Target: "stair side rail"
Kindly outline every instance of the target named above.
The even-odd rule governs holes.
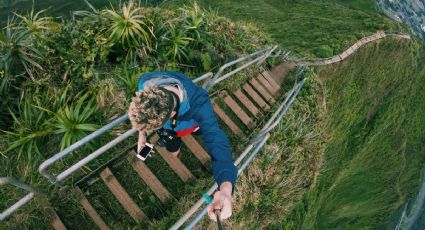
[[[51,165],[70,154],[77,149],[83,146],[89,142],[122,123],[128,121],[128,115],[125,114],[108,124],[90,134],[43,162],[39,167],[38,171],[53,184],[55,184],[65,179],[83,166],[87,164],[118,144],[135,134],[139,130],[135,129],[131,129],[104,145],[73,165],[56,175],[49,172],[47,170]],[[202,87],[208,90],[212,88],[215,84],[254,64],[258,64],[263,62],[276,50],[278,46],[274,46],[260,50],[225,64],[220,68],[218,73],[214,75],[210,72],[203,75],[193,80],[194,83],[209,79]],[[227,68],[246,60],[254,58],[254,57],[258,57],[253,60],[222,76],[221,73]]]
[[[30,201],[34,196],[37,192],[35,189],[28,185],[12,177],[0,177],[0,186],[2,186],[10,184],[16,187],[22,188],[23,189],[29,192],[28,194],[23,197],[18,201],[14,204],[2,212],[0,214],[0,221],[4,220],[14,212],[21,207]]]
[[[74,151],[81,147],[115,127],[127,121],[128,121],[128,116],[129,115],[125,114],[106,125],[83,138],[50,158],[45,161],[40,165],[38,169],[39,173],[46,177],[53,185],[63,180],[76,171],[81,167],[87,164],[107,151],[134,134],[139,130],[136,129],[131,129],[106,144],[84,158],[57,175],[54,175],[46,170],[56,162],[70,154]],[[209,72],[193,80],[194,83],[196,83],[207,79],[213,76],[213,73]]]
[[[277,44],[276,46],[263,49],[247,55],[225,64],[221,66],[217,73],[208,81],[202,87],[208,91],[210,91],[213,87],[214,85],[223,80],[248,67],[255,64],[261,65],[278,47]],[[235,69],[230,72],[223,75],[224,70],[235,65],[247,60],[254,58],[255,56],[256,58],[250,61]]]
[[[269,138],[270,137],[270,133],[283,119],[285,115],[296,98],[297,97],[305,82],[305,78],[297,83],[295,83],[294,87],[288,92],[285,99],[269,120],[258,134],[253,138],[251,140],[249,144],[241,154],[234,162],[235,166],[241,165],[238,170],[238,176],[242,173],[261,149]],[[204,198],[200,198],[173,226],[169,229],[176,230],[183,226],[191,217],[195,213],[200,209],[205,202],[206,202]],[[191,229],[195,227],[202,219],[206,215],[207,211],[207,207],[204,207],[203,210],[198,213],[184,229]],[[215,192],[218,187],[215,182],[205,194],[210,196]],[[297,74],[298,76],[304,73],[304,67]],[[248,154],[249,154],[248,158],[241,164],[241,163]]]

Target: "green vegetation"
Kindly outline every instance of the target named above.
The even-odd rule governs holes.
[[[317,183],[308,193],[289,218],[283,221],[281,225],[303,229],[360,229],[365,228],[382,229],[395,228],[390,218],[409,198],[417,193],[420,177],[420,172],[425,162],[423,142],[425,123],[423,114],[425,110],[423,84],[425,77],[425,48],[423,42],[389,39],[363,48],[359,52],[340,64],[319,68],[317,78],[323,83],[325,103],[326,107],[322,108],[325,118],[322,132],[326,137],[326,143],[323,167]]]
[[[213,11],[205,11],[196,5],[175,11],[186,0],[165,1],[163,6],[170,9],[146,8],[129,4],[118,6],[114,1],[109,9],[100,9],[101,1],[90,1],[94,7],[81,8],[81,2],[73,1],[47,11],[53,15],[67,15],[63,9],[78,9],[74,20],[47,17],[45,11],[37,15],[37,10],[23,13],[11,20],[0,37],[0,96],[4,99],[0,103],[0,175],[12,175],[41,188],[48,194],[54,194],[50,200],[68,227],[79,223],[91,230],[94,225],[78,204],[74,190],[54,188],[36,173],[36,168],[42,161],[100,125],[107,123],[109,119],[125,112],[127,102],[136,87],[139,74],[154,70],[178,70],[194,77],[211,70],[215,71],[222,63],[271,43],[268,37],[257,30],[255,26],[261,27],[283,47],[302,57],[327,57],[337,54],[352,45],[356,40],[379,30],[392,31],[407,31],[406,27],[397,23],[378,13],[372,1],[365,0],[355,1],[336,0],[262,1],[213,1],[201,0],[198,4]],[[412,194],[416,194],[421,169],[425,163],[423,141],[424,119],[423,84],[425,76],[425,47],[422,41],[390,39],[365,46],[342,63],[309,70],[306,84],[284,122],[272,136],[264,151],[238,183],[233,218],[225,224],[234,229],[385,229],[393,227],[392,218]],[[147,164],[152,169],[161,169],[161,181],[178,199],[163,205],[142,182],[126,179],[137,176],[126,162],[117,161],[111,166],[118,179],[129,181],[124,186],[150,219],[135,228],[168,228],[212,182],[207,171],[185,149],[181,159],[199,179],[187,184],[182,183],[159,156]],[[132,228],[136,225],[101,182],[87,188],[89,199],[109,225],[116,229]],[[51,206],[45,198],[38,198],[6,222],[5,228],[47,228]],[[123,126],[74,154],[52,170],[56,171],[128,128]],[[0,205],[0,211],[21,197],[12,186],[0,190],[0,197],[8,197]],[[75,178],[85,175],[121,149],[125,149],[134,139],[115,148],[112,153],[84,168]],[[243,76],[238,76],[237,80],[229,83],[226,87],[237,87]],[[213,228],[212,223],[205,220],[200,228]],[[234,23],[218,15],[224,15],[238,22]],[[235,144],[246,140],[232,139]],[[47,8],[41,2],[38,9]],[[237,153],[241,146],[234,146]],[[186,192],[191,194],[180,199]]]
[[[392,218],[410,197],[416,194],[420,173],[425,161],[422,148],[424,122],[421,115],[425,107],[420,100],[425,95],[419,90],[423,87],[425,51],[423,41],[398,41],[393,39],[367,46],[341,64],[318,68],[317,76],[313,76],[289,115],[289,120],[272,139],[268,146],[282,146],[284,153],[271,154],[276,157],[263,156],[252,168],[248,177],[241,178],[242,188],[245,182],[249,192],[238,196],[240,203],[236,208],[236,220],[229,223],[233,228],[324,229],[385,229],[393,227]],[[346,49],[359,38],[379,30],[394,31],[406,31],[406,27],[395,23],[377,13],[373,1],[199,1],[205,7],[210,7],[235,20],[254,22],[266,31],[285,48],[304,56],[328,57]],[[265,162],[272,162],[269,168],[260,168]],[[182,1],[172,1],[168,6],[172,7]],[[203,226],[214,227],[206,221]],[[302,118],[298,114],[308,114]],[[264,151],[268,156],[272,151]]]
[[[354,1],[332,0],[321,1],[313,0],[284,1],[274,0],[238,0],[234,1],[218,0],[200,0],[199,2],[203,7],[212,9],[225,16],[237,21],[249,22],[255,24],[266,32],[270,34],[272,38],[284,48],[289,50],[302,57],[309,57],[339,54],[357,40],[367,35],[374,33],[379,30],[392,31],[408,31],[405,26],[397,24],[385,16],[380,14],[376,11],[374,2],[368,0]],[[181,0],[169,1],[162,4],[171,8],[178,6],[187,1]],[[322,52],[323,47],[327,47],[330,52]]]
[[[228,222],[228,228],[237,229],[394,229],[399,211],[408,200],[416,196],[425,160],[423,143],[424,137],[425,119],[422,115],[425,111],[423,84],[425,77],[425,46],[422,41],[386,38],[388,39],[367,45],[343,62],[318,68],[310,73],[304,89],[291,109],[286,120],[274,133],[262,154],[239,181],[238,186],[242,191],[236,194],[235,218]],[[210,221],[204,221],[201,229],[214,228]]]
[[[62,189],[50,185],[48,181],[37,172],[37,168],[43,161],[114,118],[126,112],[128,101],[134,93],[140,74],[155,70],[171,70],[183,72],[187,75],[194,78],[244,54],[260,49],[268,42],[268,38],[253,27],[236,23],[205,10],[195,4],[174,10],[141,7],[134,2],[127,2],[120,6],[112,6],[106,9],[98,9],[92,5],[87,5],[86,10],[75,12],[73,19],[64,19],[61,23],[47,15],[47,10],[35,11],[36,7],[27,13],[17,14],[0,33],[0,83],[1,87],[0,124],[0,175],[13,176],[41,189],[50,200],[39,197],[17,213],[5,223],[1,224],[0,228],[48,228],[51,210],[54,206],[67,227],[80,223],[92,230],[94,225],[78,203],[77,194],[71,187]],[[166,186],[172,189],[176,199],[188,193],[199,194],[211,183],[210,173],[184,150],[182,160],[199,179],[185,185],[159,156],[148,164],[152,170],[161,169],[158,176]],[[173,199],[169,204],[161,206],[159,201],[139,179],[124,185],[136,200],[153,222],[165,215],[171,218],[157,226],[168,225],[177,218],[180,212],[168,213],[179,200]],[[124,217],[111,215],[111,210],[121,210],[120,204],[113,199],[105,199],[113,195],[98,183],[88,189],[95,204],[109,224],[118,228],[134,227],[136,223],[123,212]],[[128,125],[123,125],[80,149],[56,164],[50,171],[59,172],[100,146],[128,129]],[[119,145],[103,156],[84,167],[72,179],[65,181],[66,186],[89,173],[119,152],[127,149],[136,140],[132,139]],[[2,211],[24,195],[11,185],[0,189],[0,197],[7,197],[0,205]],[[138,177],[128,164],[123,168],[118,167],[113,169],[119,179]],[[161,212],[155,213],[154,207],[161,207]],[[153,225],[145,222],[140,227]],[[124,158],[116,163],[122,166]],[[248,43],[240,41],[256,41]]]

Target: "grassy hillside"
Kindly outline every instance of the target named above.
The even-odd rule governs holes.
[[[210,8],[218,13],[234,20],[254,23],[268,32],[277,43],[301,56],[311,56],[327,57],[339,53],[349,46],[358,39],[366,35],[374,33],[378,30],[399,31],[403,29],[401,25],[398,25],[385,16],[378,13],[374,2],[369,0],[352,1],[342,0],[323,0],[319,1],[313,0],[284,1],[274,0],[237,0],[233,1],[219,0],[200,0],[199,3],[206,8]],[[173,8],[178,7],[191,1],[180,0],[166,1],[163,5]]]
[[[423,42],[414,41],[410,42],[391,39],[366,46],[343,63],[317,69],[317,77],[307,87],[317,87],[316,91],[309,89],[298,99],[302,108],[308,104],[307,98],[314,98],[321,108],[317,115],[310,103],[308,111],[295,107],[294,113],[309,113],[305,120],[297,119],[288,121],[288,129],[297,128],[300,132],[291,131],[287,136],[277,138],[283,149],[270,167],[282,167],[282,169],[268,169],[254,167],[250,173],[264,179],[244,179],[253,193],[241,195],[235,217],[237,221],[230,223],[236,227],[302,229],[361,229],[365,228],[384,229],[393,227],[392,220],[401,206],[417,192],[421,170],[425,162],[422,145],[425,135],[420,131],[425,128],[423,116],[425,106],[421,99],[425,96],[422,91],[425,75],[424,68],[425,52]],[[200,1],[204,7],[209,7],[235,20],[248,21],[258,25],[270,34],[281,45],[303,56],[328,56],[338,53],[349,46],[360,36],[380,30],[391,30],[402,31],[406,29],[377,13],[373,1],[205,1]],[[321,150],[310,153],[312,140],[307,137],[322,135],[324,160],[320,161]],[[301,192],[311,189],[288,217],[287,212],[296,202]],[[170,1],[169,6],[173,7],[186,1]],[[321,171],[316,171],[317,178],[311,171],[322,165]],[[312,125],[311,121],[319,121],[318,125]],[[269,176],[277,173],[284,176]],[[300,173],[300,168],[304,169],[306,173]],[[305,156],[311,153],[318,156]]]
[[[424,113],[425,108],[423,87],[425,78],[425,49],[423,43],[416,41],[407,42],[390,39],[368,45],[342,63],[311,70],[305,87],[288,115],[287,119],[273,135],[262,155],[239,181],[233,217],[227,224],[236,229],[361,229],[366,228],[385,229],[392,225],[391,218],[412,194],[416,194],[420,171],[424,163]],[[190,50],[205,52],[189,52],[190,59],[181,61],[163,56],[171,49],[167,41],[157,41],[163,48],[148,58],[140,57],[145,65],[129,73],[122,59],[114,59],[114,55],[124,55],[118,52],[103,57],[91,35],[97,24],[88,20],[64,28],[64,33],[55,34],[55,48],[61,57],[56,60],[47,50],[45,55],[57,61],[47,63],[52,74],[45,75],[39,70],[39,85],[33,84],[30,79],[18,79],[13,84],[21,83],[26,92],[56,92],[58,99],[62,88],[72,84],[75,94],[87,88],[100,97],[93,100],[100,104],[103,98],[116,98],[119,93],[123,94],[120,104],[132,93],[130,89],[139,73],[156,69],[158,59],[164,69],[173,68],[183,72],[194,71],[193,75],[215,68],[218,64],[255,49],[262,41],[248,35],[247,29],[237,29],[237,36],[232,36],[234,23],[208,15],[219,20],[212,34],[208,28],[204,36],[216,35],[210,40],[189,37],[197,34],[182,29],[182,34],[192,39]],[[237,21],[254,23],[269,33],[277,43],[301,56],[314,57],[326,57],[341,52],[362,36],[374,33],[378,30],[402,31],[406,28],[377,13],[373,1],[333,0],[262,1],[256,0],[214,1],[200,0],[202,5]],[[138,204],[150,204],[147,213],[153,222],[143,224],[138,228],[165,228],[170,226],[190,204],[184,200],[173,201],[173,211],[159,205],[145,185],[132,180],[127,186]],[[44,178],[38,178],[34,168],[27,167],[28,162],[37,165],[55,151],[51,146],[58,146],[61,137],[55,136],[48,145],[41,145],[50,151],[45,156],[25,155],[18,159],[17,154],[6,157],[2,152],[0,173],[23,178],[29,183],[46,185]],[[118,203],[109,202],[110,195],[95,191],[107,191],[98,184],[89,189],[92,193],[89,199],[98,201],[94,205],[113,228],[130,228],[136,225],[121,209],[122,215],[113,216],[110,211],[120,208]],[[93,225],[67,190],[61,190],[51,202],[64,209],[58,212],[68,227],[82,222],[86,228],[92,229]],[[19,228],[43,228],[40,223],[49,221],[42,216],[48,212],[46,201],[37,201],[15,216],[5,229],[20,223]],[[169,185],[179,194],[196,191],[188,200],[194,200],[210,181],[204,180],[182,188],[174,184],[171,176]],[[109,106],[99,105],[102,109],[91,122],[103,122],[112,115]],[[174,9],[189,1],[166,1],[166,6]],[[10,197],[6,202],[0,202],[0,211],[16,200]],[[0,151],[10,145],[5,138],[0,138]],[[25,105],[16,100],[17,105],[12,107],[17,114]],[[118,178],[127,178],[127,168],[117,172]],[[114,74],[107,79],[99,78],[105,70]],[[161,22],[163,14],[154,14],[153,18]],[[50,86],[50,76],[55,76],[55,86]],[[214,227],[208,220],[201,228]],[[2,114],[8,113],[9,106],[3,106]],[[45,188],[51,193],[57,193],[55,188]],[[1,197],[12,189],[0,191]],[[44,39],[39,41],[50,44],[52,40]],[[73,64],[68,72],[68,59]],[[202,60],[204,53],[212,56]],[[113,113],[125,111],[115,108]],[[9,124],[14,121],[8,115]],[[159,216],[168,216],[160,221]],[[93,51],[96,56],[91,62]],[[211,42],[204,47],[204,41]],[[71,106],[75,100],[68,100]],[[181,34],[176,33],[176,41]],[[119,44],[111,48],[117,49]]]
[[[326,118],[323,132],[327,137],[323,168],[317,184],[305,197],[304,201],[292,215],[300,221],[293,225],[301,229],[333,229],[337,228],[352,229],[368,228],[385,229],[391,226],[391,217],[411,196],[416,194],[419,183],[420,173],[425,161],[424,150],[425,108],[423,87],[425,80],[425,49],[423,44],[416,41],[407,42],[392,39],[367,46],[343,63],[320,68],[318,72],[318,80],[323,83],[325,102],[323,112]]]
[[[156,70],[175,70],[193,78],[216,68],[237,57],[264,47],[267,39],[257,39],[264,36],[258,30],[200,10],[194,5],[183,10],[152,9],[129,4],[132,12],[132,20],[143,17],[144,22],[134,20],[131,25],[121,23],[126,12],[119,9],[80,16],[73,20],[67,19],[60,23],[53,23],[50,18],[37,18],[33,24],[31,20],[18,20],[0,32],[0,96],[5,99],[0,102],[0,176],[13,176],[41,190],[47,197],[33,200],[0,225],[0,229],[50,229],[51,210],[55,210],[68,228],[81,223],[83,229],[95,229],[94,224],[79,204],[76,191],[69,187],[52,186],[37,170],[39,165],[54,154],[118,116],[126,112],[129,100],[133,96],[140,74]],[[192,193],[196,196],[206,189],[207,183],[211,183],[211,174],[193,156],[183,153],[181,160],[193,173],[198,180],[185,184],[179,178],[158,155],[147,163],[175,198],[163,206],[128,164],[119,160],[110,166],[119,180],[135,178],[123,185],[150,219],[154,221],[164,216],[171,217],[167,226],[177,219],[181,211],[170,214],[169,210],[178,204],[190,205],[180,200],[183,195]],[[85,190],[91,194],[87,196],[112,229],[134,228],[136,224],[102,183],[98,183]],[[73,153],[49,168],[49,172],[57,174],[129,128],[126,124],[121,126]],[[70,185],[122,151],[127,153],[129,142],[136,143],[133,138],[115,147],[77,172],[62,185]],[[0,190],[0,210],[4,210],[26,194],[13,186],[2,186]],[[138,229],[146,229],[149,224],[145,221]],[[128,26],[137,30],[128,32]],[[150,29],[145,28],[146,21]],[[146,37],[140,35],[147,32]]]
[[[241,177],[238,183],[238,188],[243,188],[236,195],[235,216],[226,224],[233,229],[393,229],[400,209],[404,208],[405,202],[416,195],[420,184],[420,174],[425,162],[423,143],[425,139],[425,119],[422,115],[425,111],[423,86],[425,81],[425,47],[422,42],[391,39],[387,39],[366,46],[342,63],[319,68],[309,74],[305,87],[287,116],[286,120],[274,134],[262,154],[249,169],[246,176]],[[214,228],[213,223],[204,220],[200,229]]]

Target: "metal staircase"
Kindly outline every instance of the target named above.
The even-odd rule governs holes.
[[[194,80],[198,84],[203,82],[203,87],[211,92],[213,108],[217,116],[230,132],[229,135],[251,139],[246,144],[246,148],[239,154],[235,164],[239,169],[238,174],[242,173],[269,138],[269,133],[281,120],[303,86],[304,80],[295,83],[286,93],[283,89],[283,77],[295,66],[284,63],[269,71],[264,68],[263,64],[266,59],[278,55],[284,60],[288,58],[289,52],[276,51],[278,47],[271,47],[253,53],[223,65],[216,74],[208,73]],[[97,181],[102,182],[136,224],[146,220],[149,216],[142,211],[144,207],[137,204],[134,197],[130,196],[123,185],[127,182],[117,178],[115,174],[115,167],[124,164],[129,165],[140,178],[131,178],[131,180],[140,180],[145,183],[160,202],[166,204],[174,201],[178,201],[183,197],[176,197],[157,175],[158,168],[150,168],[148,164],[135,158],[134,143],[101,166],[74,184],[73,192],[78,195],[81,206],[100,229],[111,229],[106,216],[100,214],[93,204],[93,200],[85,195],[85,187]],[[39,172],[53,184],[64,185],[66,179],[76,174],[81,168],[110,150],[116,145],[133,136],[139,130],[130,129],[61,172],[54,174],[48,171],[57,162],[66,157],[71,153],[119,125],[124,124],[128,121],[127,115],[123,115],[43,162],[39,168]],[[175,174],[182,183],[189,183],[196,179],[194,175],[179,158],[173,157],[163,148],[155,146],[156,152]],[[222,89],[213,91],[215,85],[250,67],[256,67],[259,71],[253,76],[248,76],[246,82],[233,92]],[[206,209],[200,210],[205,201],[201,197],[185,215],[170,228],[177,229],[186,224],[186,228],[190,229],[198,223],[206,213]],[[0,178],[0,185],[11,184],[24,189],[30,192],[14,205],[1,213],[0,220],[3,220],[29,201],[37,194],[37,190],[11,178]],[[210,157],[196,137],[190,135],[182,139],[186,147],[200,163],[205,171],[209,169]],[[54,229],[66,229],[59,216],[53,212],[52,225]],[[211,195],[218,188],[215,183],[205,194]],[[155,143],[158,139],[157,134],[150,136],[150,142]],[[301,77],[304,67],[300,67],[297,74]],[[189,222],[190,218],[197,213],[196,217]],[[223,73],[229,69],[229,73]],[[74,226],[68,226],[71,230]],[[259,128],[260,124],[265,126]],[[120,164],[116,164],[119,160]]]

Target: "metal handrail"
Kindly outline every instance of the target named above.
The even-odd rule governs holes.
[[[170,229],[176,230],[177,229],[185,223],[200,207],[204,204],[205,200],[204,198],[201,198],[173,225]],[[210,188],[205,194],[210,195],[212,195],[218,187],[217,183],[214,183]],[[244,156],[248,154],[254,147],[254,145],[253,144],[249,144],[242,153],[241,156]],[[239,164],[238,161],[238,159],[240,163],[241,159],[241,157],[239,157],[234,163],[236,167]]]
[[[213,76],[213,73],[211,72],[209,72],[193,80],[194,83],[197,83],[203,80],[205,80]]]
[[[65,179],[80,168],[101,155],[118,144],[134,134],[139,130],[136,129],[131,129],[109,142],[70,167],[57,175],[50,174],[47,170],[51,165],[103,134],[115,127],[127,121],[129,115],[125,114],[99,129],[90,134],[43,162],[38,169],[41,174],[54,184]],[[222,66],[217,74],[214,76],[212,72],[207,73],[193,80],[194,84],[195,83],[211,78],[204,86],[208,85],[210,89],[217,83],[227,78],[253,64],[258,64],[264,61],[276,50],[277,46],[257,51],[251,54],[228,63]],[[0,178],[0,185],[11,184],[29,191],[29,193],[13,205],[0,214],[0,221],[5,219],[22,206],[30,201],[34,197],[36,190],[22,182],[10,177],[3,178]],[[224,69],[253,57],[262,53],[263,54],[246,64],[228,73],[217,80]],[[242,157],[246,155],[254,148],[255,144],[250,144],[242,154]],[[211,194],[218,188],[213,186],[208,193]],[[238,165],[242,158],[238,158],[236,165]],[[195,212],[203,203],[202,201],[199,206],[193,211]]]
[[[131,129],[126,132],[108,143],[104,145],[78,162],[67,169],[56,176],[54,176],[55,182],[53,183],[59,182],[63,180],[70,175],[86,164],[98,157],[107,151],[139,131],[138,129]]]
[[[69,175],[80,167],[89,162],[98,156],[105,152],[119,143],[124,140],[121,138],[117,138],[107,144],[110,147],[101,152],[95,152],[91,154],[79,162],[71,168],[63,172],[57,176],[55,176],[47,171],[48,167],[69,154],[101,135],[120,124],[128,120],[128,116],[129,115],[125,114],[99,129],[80,140],[70,146],[62,151],[56,154],[52,157],[43,162],[39,167],[39,172],[44,176],[49,179],[50,183],[55,183],[64,179]],[[213,76],[213,72],[209,72],[193,80],[194,83],[196,83],[209,78]],[[130,133],[127,137],[132,135]],[[113,145],[110,143],[116,143]]]
[[[246,160],[241,166],[238,170],[238,176],[242,173],[251,162],[264,145],[269,138],[271,134],[267,134],[259,144],[255,146],[255,148],[250,155]],[[194,228],[202,219],[207,213],[207,207],[204,207],[202,211],[183,229],[188,230],[190,230]],[[170,229],[174,229],[173,227]]]
[[[301,82],[297,83],[288,93],[288,95],[283,102],[269,120],[260,131],[256,136],[256,137],[252,139],[251,143],[256,143],[260,141],[261,141],[262,137],[268,133],[278,125],[282,120],[287,111],[292,104],[295,99],[298,95],[305,82],[305,77]],[[301,75],[302,72],[297,73]]]
[[[216,84],[223,80],[224,80],[238,72],[248,67],[253,64],[259,64],[263,63],[266,58],[278,47],[276,46],[272,48],[267,52],[263,55],[245,64],[226,74],[222,76],[220,76],[216,74],[215,79],[211,79],[215,82],[212,83]]]
[[[304,84],[305,80],[304,78],[302,81],[294,85],[294,86],[288,93],[285,99],[260,132],[251,140],[249,144],[246,148],[234,163],[236,167],[241,163],[244,158],[253,150],[253,151],[247,159],[238,170],[238,176],[244,170],[261,148],[270,136],[270,132],[280,123],[290,107],[299,93]],[[201,198],[169,229],[175,230],[179,229],[205,202],[205,199]],[[208,210],[205,207],[189,224],[185,229],[191,229],[205,216]],[[215,183],[206,193],[208,195],[212,195],[219,186]],[[299,74],[303,72],[301,71]]]
[[[10,184],[23,189],[27,191],[29,191],[29,193],[22,198],[4,211],[0,213],[0,221],[4,220],[14,212],[22,206],[29,202],[34,196],[37,192],[35,189],[28,185],[12,177],[1,177],[0,180],[0,186]]]
[[[92,133],[80,140],[43,162],[39,167],[39,172],[51,182],[54,184],[63,180],[80,168],[104,153],[137,132],[137,130],[128,130],[127,132],[111,141],[87,156],[69,168],[55,176],[47,171],[48,167],[94,139],[120,124],[125,123],[128,119],[128,115],[126,114],[115,120]],[[211,89],[216,83],[213,78],[219,77],[221,73],[227,68],[240,62],[256,56],[256,55],[264,53],[263,55],[250,62],[249,66],[265,59],[278,47],[276,46],[260,50],[225,64],[221,67],[218,73],[214,77],[212,72],[207,73],[193,80],[194,84],[195,83],[211,78],[204,86],[208,85]],[[244,68],[238,68],[238,72],[247,67],[245,63]],[[226,78],[237,72],[232,71],[232,74],[228,75]]]
[[[273,46],[275,47],[271,47],[263,49],[247,55],[225,64],[223,66],[222,65],[218,71],[210,81],[206,82],[203,86],[207,91],[211,90],[212,87],[220,81],[225,79],[222,79],[218,81],[217,81],[221,76],[224,70],[239,63],[254,57],[258,55],[260,55],[260,56],[239,68],[225,75],[227,79],[227,77],[229,77],[237,72],[238,72],[253,64],[260,63],[266,59],[267,59],[267,57],[271,55],[271,53],[279,46]]]
[[[56,183],[57,179],[54,175],[47,172],[47,168],[54,163],[73,152],[74,151],[79,148],[101,135],[120,124],[128,120],[128,115],[126,114],[116,119],[110,123],[97,130],[78,141],[62,151],[56,154],[42,163],[39,167],[38,171],[44,176],[49,179],[50,183]]]

